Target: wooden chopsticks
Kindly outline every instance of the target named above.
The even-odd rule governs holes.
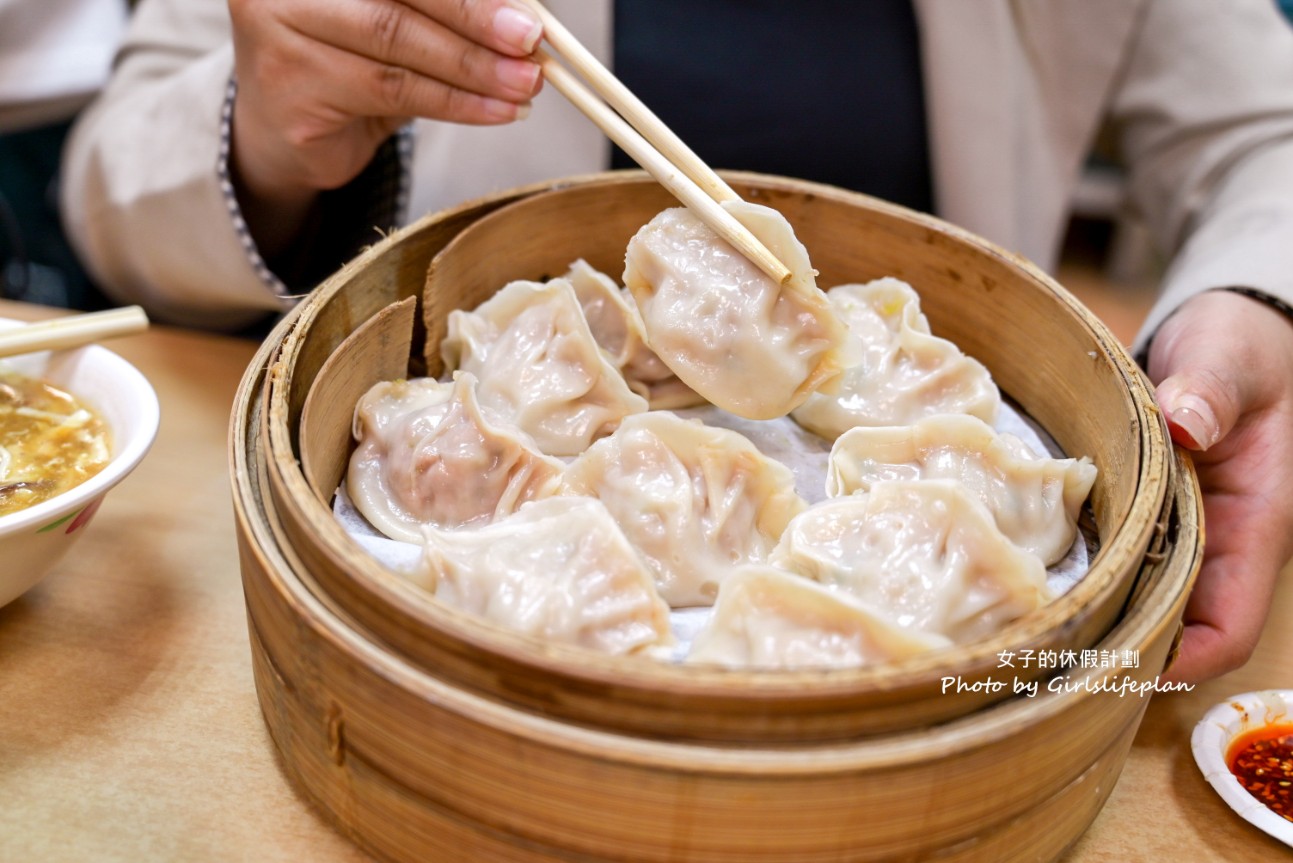
[[[540,18],[548,45],[572,68],[568,69],[541,47],[534,53],[546,79],[629,155],[721,237],[730,243],[778,284],[784,284],[791,278],[790,270],[745,227],[721,206],[721,202],[739,200],[739,196],[570,33],[538,0],[524,0]],[[595,93],[583,84],[570,69],[575,70],[589,82]]]
[[[0,358],[39,351],[71,348],[111,338],[137,333],[147,329],[149,322],[145,313],[138,305],[48,320],[0,331]]]

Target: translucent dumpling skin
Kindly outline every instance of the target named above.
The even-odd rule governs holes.
[[[478,377],[478,396],[483,406],[509,418],[533,437],[544,454],[563,456],[580,454],[593,440],[610,433],[626,415],[647,411],[647,400],[630,390],[622,375],[598,346],[569,280],[558,278],[545,283],[521,281],[511,283],[472,312],[451,311],[441,353],[447,370],[462,369]]]
[[[450,528],[488,521],[512,512],[522,503],[557,493],[563,464],[539,452],[530,436],[503,420],[485,417],[475,398],[475,377],[459,372],[452,383],[425,378],[378,383],[362,397],[356,409],[353,431],[358,444],[347,471],[347,490],[356,507],[374,527],[392,539],[420,543],[424,524]]]
[[[1041,559],[1015,546],[997,529],[989,512],[962,484],[948,480],[890,480],[873,484],[869,493],[831,499],[811,507],[791,522],[770,558],[770,563],[848,592],[901,627],[943,635],[960,644],[984,637],[1051,600]]]
[[[655,411],[627,418],[614,434],[600,441],[568,466],[563,481],[568,492],[600,498],[651,567],[662,595],[672,607],[712,605],[723,578],[737,565],[765,560],[789,520],[806,505],[794,490],[794,477],[788,468],[766,457],[739,433],[680,418],[669,412]]]
[[[831,393],[813,393],[791,416],[803,426],[831,441],[854,426],[907,425],[929,415],[948,413],[968,414],[993,423],[1000,403],[1000,393],[985,366],[964,354],[954,343],[932,335],[915,290],[900,280],[886,277],[866,284],[841,285],[826,292],[832,306],[847,326],[861,360],[846,370]]]
[[[846,330],[815,283],[807,253],[780,212],[742,201],[723,204],[793,272],[787,286],[777,284],[685,208],[666,209],[641,229],[628,244],[624,281],[640,311],[650,347],[691,388],[712,403],[744,418],[765,419],[783,416],[838,375],[851,360]]]
[[[1098,471],[1088,458],[1059,459],[1034,455],[1019,438],[996,432],[991,426],[972,416],[948,414],[929,417],[910,426],[877,428],[857,427],[838,437],[830,455],[826,492],[834,496],[869,490],[874,483],[888,479],[949,479],[963,483],[988,507],[1001,531],[1019,546],[1039,556],[1047,566],[1063,559],[1076,537],[1079,512],[1094,482]]]
[[[422,584],[441,602],[511,630],[555,642],[586,647],[603,653],[628,654],[666,648],[673,643],[667,607],[656,591],[651,573],[598,500],[580,497],[549,498],[522,506],[515,514],[478,528],[449,531],[426,527]]]
[[[768,566],[750,565],[737,570],[723,582],[712,617],[698,633],[686,662],[704,663],[743,668],[844,668],[900,659],[949,645],[951,641],[941,636],[900,627],[844,592],[831,590],[811,580]]]
[[[643,325],[631,297],[608,276],[581,259],[574,262],[564,277],[571,283],[595,340],[623,375],[630,389],[647,399],[651,408],[669,410],[701,404],[705,401],[682,382],[647,345]]]

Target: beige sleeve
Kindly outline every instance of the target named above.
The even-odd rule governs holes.
[[[138,7],[107,88],[78,121],[63,155],[62,206],[67,231],[87,267],[106,292],[118,301],[143,305],[155,319],[209,328],[233,329],[290,306],[272,279],[255,268],[256,254],[241,239],[220,178],[222,116],[233,63],[227,8],[221,0],[149,0]]]
[[[1136,342],[1138,351],[1167,316],[1188,298],[1207,290],[1231,287],[1250,288],[1293,304],[1293,60],[1293,31],[1270,0],[1155,0],[1148,5],[1136,44],[1110,106],[1121,131],[1120,140],[1129,169],[1131,203],[1145,218],[1159,246],[1170,257],[1163,290]]]

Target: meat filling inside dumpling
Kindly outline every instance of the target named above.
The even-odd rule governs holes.
[[[744,202],[723,204],[792,271],[792,280],[784,286],[773,281],[684,207],[665,210],[640,230],[628,244],[624,280],[642,316],[649,345],[683,382],[714,404],[740,416],[762,420],[785,415],[817,389],[837,377],[851,360],[846,330],[819,289],[806,251],[783,216],[773,209]]]
[[[1038,557],[1015,546],[998,530],[986,508],[961,483],[945,480],[893,480],[874,483],[869,493],[831,499],[811,507],[791,522],[769,560],[772,564],[848,592],[901,626],[943,635],[960,644],[988,635],[1050,600],[1045,568]]]
[[[446,336],[440,347],[446,370],[463,369],[478,377],[478,394],[481,404],[512,420],[533,437],[541,450],[550,455],[574,455],[584,451],[592,441],[611,432],[625,416],[648,410],[646,400],[632,391],[595,341],[569,280],[558,278],[545,283],[521,281],[511,283],[472,312],[451,311]]]
[[[684,384],[647,345],[640,317],[631,297],[608,276],[579,258],[564,276],[571,282],[594,337],[622,374],[632,390],[647,399],[652,409],[674,409],[702,404],[705,400]]]
[[[539,452],[530,436],[498,418],[487,418],[476,401],[472,374],[459,372],[451,384],[426,378],[378,383],[362,397],[356,409],[353,430],[358,445],[351,458],[347,475],[347,491],[357,509],[380,531],[393,539],[420,543],[422,525],[431,524],[449,528],[487,521],[514,511],[523,502],[555,494],[560,485],[562,463]]]
[[[1002,532],[1019,546],[1038,555],[1047,566],[1064,558],[1076,537],[1079,511],[1098,473],[1089,459],[1037,457],[1016,436],[999,433],[978,418],[964,415],[939,415],[902,427],[852,429],[837,439],[830,455],[826,491],[831,497],[869,490],[874,483],[889,479],[951,479],[965,484],[988,508]]]
[[[667,607],[657,592],[651,573],[598,500],[580,497],[560,497],[526,504],[511,516],[476,529],[452,531],[426,527],[422,584],[441,602],[517,632],[612,654],[628,654],[672,645]]]
[[[831,304],[861,349],[861,361],[846,370],[833,393],[815,392],[791,416],[802,425],[831,441],[854,426],[908,425],[925,416],[943,413],[966,413],[993,423],[1000,403],[1000,394],[986,367],[964,354],[956,344],[931,334],[926,316],[920,311],[918,294],[907,284],[894,278],[884,278],[862,285],[841,285],[826,292]]]
[[[673,607],[712,605],[724,576],[739,564],[765,560],[788,521],[806,505],[794,490],[794,477],[788,468],[764,456],[744,437],[733,431],[707,426],[697,420],[684,420],[669,412],[656,411],[627,418],[614,434],[600,441],[568,466],[563,480],[570,493],[599,497],[653,569],[662,596]]]
[[[841,668],[897,660],[951,644],[945,637],[900,627],[848,594],[831,590],[806,578],[764,565],[750,565],[736,570],[723,583],[711,618],[696,636],[686,662],[709,663],[732,667],[771,668]]]

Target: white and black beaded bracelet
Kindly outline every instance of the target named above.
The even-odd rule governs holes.
[[[347,215],[356,227],[344,245],[358,249],[366,239],[375,239],[379,231],[386,232],[406,222],[410,196],[414,138],[412,124],[406,124],[379,148],[372,162],[352,184],[361,190],[356,207]],[[222,109],[217,169],[221,191],[234,229],[250,265],[262,282],[277,296],[287,299],[300,298],[268,265],[261,254],[242,214],[230,172],[233,107],[238,89],[236,79],[230,76]]]
[[[289,297],[289,289],[269,268],[260,253],[243,216],[232,181],[229,165],[231,145],[233,106],[237,92],[237,80],[231,76],[227,85],[221,114],[220,137],[216,169],[222,195],[234,229],[249,263],[260,280],[279,297]]]
[[[1218,290],[1236,293],[1261,302],[1284,314],[1293,323],[1293,307],[1279,298],[1267,293],[1253,288],[1238,286],[1229,286]]]

